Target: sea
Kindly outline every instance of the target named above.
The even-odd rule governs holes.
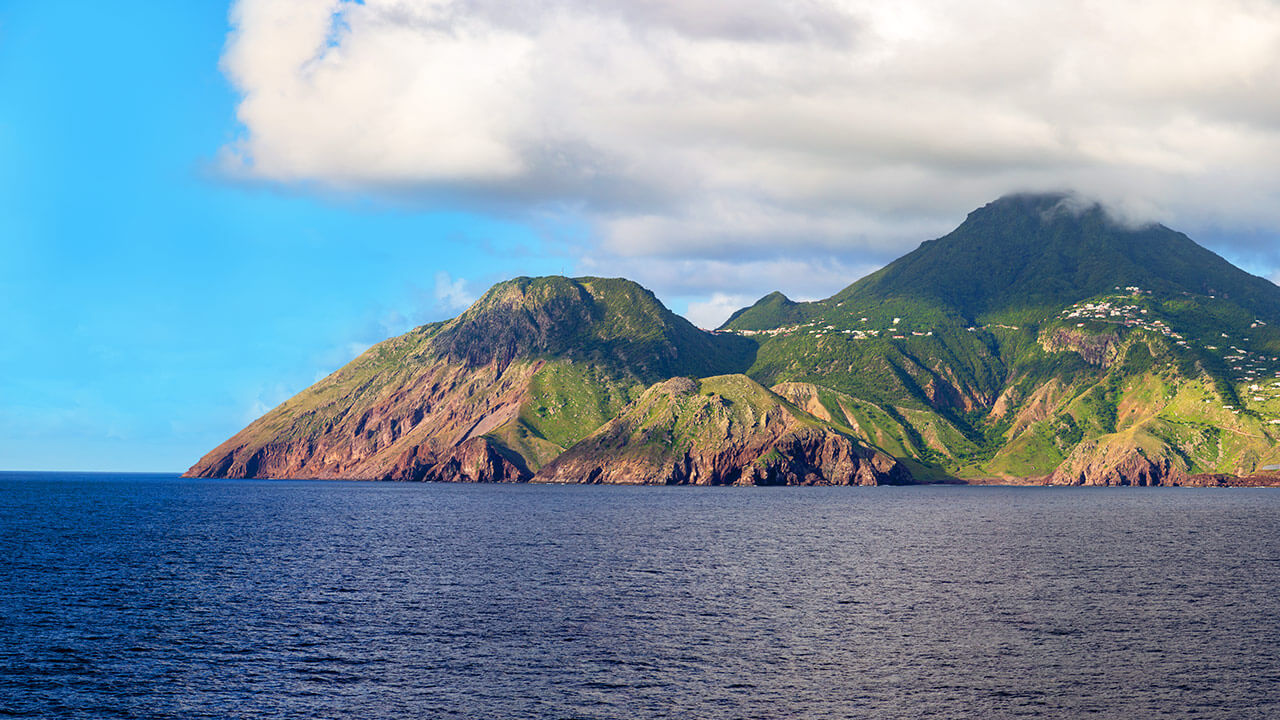
[[[193,480],[161,475],[4,473],[0,475],[0,716],[24,718],[1110,718],[1280,718],[1280,489],[922,487],[748,488],[488,485],[296,481]]]

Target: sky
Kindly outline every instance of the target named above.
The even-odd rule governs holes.
[[[1109,3],[1091,0],[1002,1],[684,0],[186,0],[180,3],[0,0],[0,321],[0,469],[179,472],[254,418],[388,336],[456,314],[494,282],[520,274],[625,275],[651,288],[672,308],[708,328],[773,289],[801,299],[825,297],[925,240],[949,232],[971,210],[1010,191],[1076,190],[1137,221],[1157,221],[1183,231],[1251,272],[1280,280],[1280,4],[1274,0]]]

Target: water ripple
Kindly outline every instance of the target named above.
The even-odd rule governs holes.
[[[1266,718],[1280,715],[1280,493],[1270,490],[959,488],[653,488],[478,486],[184,480],[150,476],[79,476],[0,473],[0,716],[31,718],[667,718],[1063,718]]]

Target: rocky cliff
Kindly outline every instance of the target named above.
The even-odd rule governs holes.
[[[1109,442],[1086,441],[1079,444],[1067,459],[1046,479],[1046,484],[1057,485],[1115,486],[1153,486],[1186,484],[1188,477],[1185,467],[1176,457],[1129,442],[1116,440]]]
[[[1114,332],[1099,334],[1091,334],[1059,327],[1043,331],[1038,340],[1046,352],[1052,353],[1068,351],[1077,353],[1086,362],[1092,365],[1105,367],[1110,365],[1116,358],[1118,338]]]
[[[484,434],[515,419],[529,399],[531,381],[546,364],[538,361],[515,362],[501,369],[494,364],[474,369],[414,356],[420,338],[405,336],[373,348],[361,358],[273,410],[206,455],[186,473],[195,477],[234,477],[393,479],[527,479],[531,474],[527,462],[517,454],[500,452]],[[479,462],[480,456],[494,456],[493,461]]]

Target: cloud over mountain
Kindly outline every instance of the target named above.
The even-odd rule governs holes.
[[[924,0],[884,3],[833,0],[721,2],[533,0],[239,0],[223,66],[242,96],[238,115],[246,131],[227,153],[235,170],[269,180],[522,212],[569,212],[590,222],[600,243],[589,252],[599,266],[639,257],[726,264],[801,252],[842,256],[848,264],[883,262],[905,247],[954,227],[964,210],[1010,190],[1076,187],[1142,216],[1181,227],[1280,228],[1280,92],[1280,4],[1255,0],[1107,3],[1079,0],[1026,3]]]

